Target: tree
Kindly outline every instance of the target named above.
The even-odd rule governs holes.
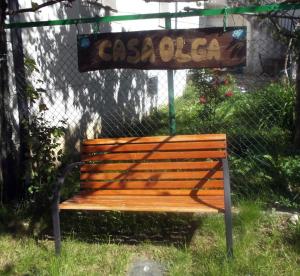
[[[293,54],[296,58],[296,62],[297,66],[296,71],[296,95],[294,111],[295,116],[294,125],[295,123],[294,141],[294,145],[297,150],[300,150],[300,27],[300,16],[295,16],[294,12],[290,13],[286,11],[280,13],[278,12],[269,14],[268,17],[275,29],[276,33],[281,41],[285,41],[288,46],[288,52],[293,52]],[[282,18],[289,22],[289,24],[282,25]],[[287,63],[288,55],[286,59],[286,65]]]
[[[8,96],[8,77],[7,56],[6,35],[4,27],[4,23],[6,15],[5,14],[7,7],[6,1],[0,0],[0,84],[1,88],[0,93],[0,148],[0,175],[1,201],[2,203],[3,193],[4,182],[5,174],[4,169],[6,166],[5,162],[7,154],[6,149],[7,149],[6,144],[6,121],[5,106],[5,102]]]
[[[297,50],[296,55],[297,53],[297,67],[296,86],[296,92],[295,111],[295,127],[294,144],[296,149],[300,150],[300,31],[299,29],[295,35],[295,49]]]
[[[297,149],[300,150],[300,53],[298,53],[297,68],[296,88],[296,93],[295,112],[295,127],[294,144]],[[298,41],[299,43],[299,38]]]
[[[15,197],[24,187],[18,187],[12,188],[14,182],[16,186],[16,181],[8,181],[12,177],[7,173],[11,169],[8,161],[9,151],[9,125],[8,114],[9,98],[8,75],[7,52],[7,36],[5,30],[5,21],[7,16],[10,16],[12,21],[20,14],[34,12],[46,7],[61,3],[68,7],[72,7],[72,3],[76,0],[49,0],[39,4],[31,1],[31,7],[19,9],[18,0],[0,0],[0,74],[0,84],[1,88],[0,93],[0,173],[0,201],[2,203],[4,187],[8,190],[13,190],[9,197]],[[28,104],[26,92],[26,83],[21,84],[16,81],[17,85],[17,93],[19,118],[20,154],[20,172],[22,179],[27,178],[29,154],[28,137],[28,132],[26,129],[26,125],[28,121]],[[14,69],[23,76],[25,81],[24,64],[24,59],[21,34],[20,30],[14,30],[12,33],[12,42],[15,46],[13,50],[14,54]]]

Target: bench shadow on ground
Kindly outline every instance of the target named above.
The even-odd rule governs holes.
[[[68,237],[78,240],[90,243],[106,243],[127,244],[134,245],[148,242],[152,244],[161,245],[172,245],[178,247],[183,247],[190,243],[196,230],[201,228],[203,219],[190,214],[162,213],[144,213],[102,212],[61,212],[61,227],[63,240]]]

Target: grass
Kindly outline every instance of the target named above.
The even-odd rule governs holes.
[[[300,275],[300,226],[290,225],[285,218],[269,213],[263,213],[258,204],[248,203],[241,204],[239,213],[234,215],[234,249],[235,259],[227,260],[225,253],[224,225],[223,216],[213,215],[203,217],[186,215],[168,215],[107,213],[101,217],[103,224],[93,220],[88,223],[89,216],[84,220],[80,214],[63,216],[62,226],[64,230],[63,250],[61,257],[55,257],[53,253],[53,241],[45,238],[37,240],[17,233],[14,235],[3,232],[0,236],[0,275],[126,275],[130,269],[131,264],[138,259],[151,259],[157,261],[165,267],[168,275]],[[120,236],[131,236],[134,241],[130,243],[130,237],[120,240]],[[105,222],[109,225],[109,229],[103,229]],[[121,235],[119,230],[127,225]],[[73,224],[66,219],[72,217]],[[108,222],[102,219],[106,216]],[[145,236],[140,235],[144,230]]]

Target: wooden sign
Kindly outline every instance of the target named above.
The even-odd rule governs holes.
[[[246,28],[242,27],[236,27],[234,28],[229,28],[224,32],[223,28],[218,28],[167,30],[143,31],[137,32],[104,33],[98,34],[78,35],[78,63],[80,72],[105,69],[120,68],[155,69],[173,69],[196,68],[216,68],[240,66],[246,65]]]

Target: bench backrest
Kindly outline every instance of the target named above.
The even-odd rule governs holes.
[[[204,134],[202,135],[185,135],[167,136],[116,138],[91,139],[83,141],[81,149],[82,159],[86,164],[81,166],[81,190],[96,190],[97,195],[109,195],[174,196],[199,196],[203,195],[208,196],[219,196],[224,195],[223,171],[221,159],[226,157],[226,134]]]

